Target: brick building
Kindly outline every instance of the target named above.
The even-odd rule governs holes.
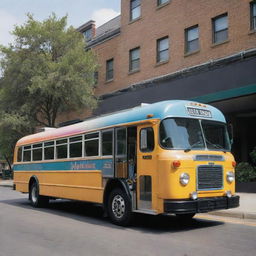
[[[97,74],[96,93],[101,98],[101,102],[95,114],[101,114],[138,105],[142,102],[149,103],[169,99],[188,99],[211,104],[222,110],[234,128],[234,141],[233,149],[238,161],[248,161],[248,154],[256,145],[256,135],[255,131],[256,123],[256,1],[246,0],[218,0],[214,1],[204,0],[121,0],[121,15],[95,29],[95,22],[91,20],[77,29],[84,34],[87,42],[86,48],[94,50],[97,55],[100,66]]]

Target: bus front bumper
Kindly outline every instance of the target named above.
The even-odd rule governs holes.
[[[164,212],[167,213],[181,214],[190,213],[203,213],[211,211],[219,210],[224,209],[234,208],[239,206],[239,196],[233,196],[231,197],[219,197],[203,198],[199,198],[195,200],[164,200]]]

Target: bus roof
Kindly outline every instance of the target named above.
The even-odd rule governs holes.
[[[17,146],[40,142],[41,141],[51,140],[57,138],[65,137],[87,132],[98,129],[110,127],[119,125],[126,124],[153,119],[159,119],[161,120],[168,117],[174,117],[193,118],[211,120],[222,122],[226,122],[224,117],[222,113],[217,109],[209,105],[197,103],[196,102],[180,100],[172,100],[168,101],[163,101],[151,104],[142,104],[141,106],[93,118],[84,121],[76,124],[55,129],[48,131],[38,133],[21,138],[17,143]]]

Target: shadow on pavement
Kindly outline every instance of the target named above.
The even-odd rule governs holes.
[[[124,227],[120,227],[110,223],[109,219],[103,216],[103,208],[95,204],[77,201],[63,200],[52,200],[47,208],[33,208],[27,199],[21,198],[23,199],[0,200],[0,203],[14,206],[24,208],[29,210],[57,215],[64,217],[70,218],[77,221],[98,225],[105,226],[117,229],[124,229]],[[127,228],[147,233],[162,233],[166,232],[170,233],[181,232],[205,228],[208,228],[224,224],[223,222],[219,221],[208,220],[197,218],[196,217],[190,221],[184,223],[179,219],[175,216],[168,216],[160,215],[156,216],[141,214],[136,214],[133,223]]]

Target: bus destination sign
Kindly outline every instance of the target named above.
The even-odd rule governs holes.
[[[212,114],[211,111],[204,109],[195,108],[191,107],[187,107],[187,111],[190,116],[204,117],[208,118],[212,118]]]

